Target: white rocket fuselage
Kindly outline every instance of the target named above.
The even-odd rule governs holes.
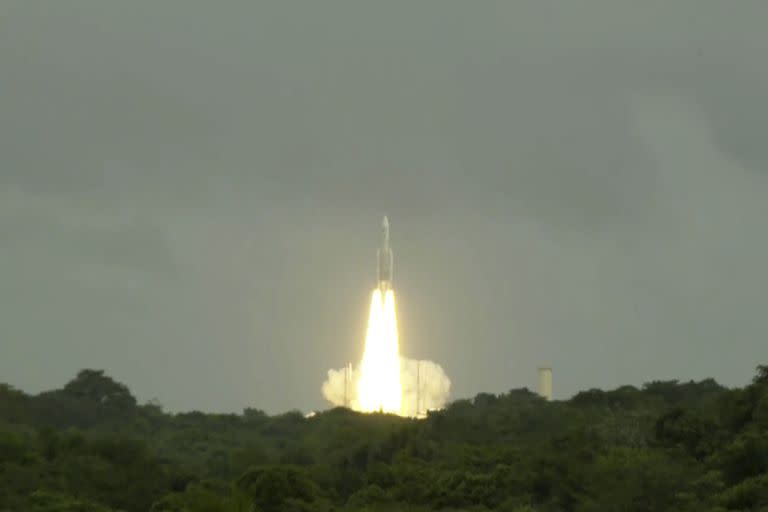
[[[377,281],[379,290],[384,294],[388,290],[392,289],[393,265],[393,254],[390,246],[389,237],[389,223],[386,215],[382,222],[382,241],[381,246],[377,251]]]

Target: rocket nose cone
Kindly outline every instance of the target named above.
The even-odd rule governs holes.
[[[388,229],[389,225],[388,219],[387,216],[385,216],[383,217],[382,226],[383,228]]]

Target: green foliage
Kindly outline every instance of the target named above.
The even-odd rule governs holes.
[[[351,496],[347,502],[347,507],[355,509],[364,509],[373,505],[378,505],[392,503],[393,500],[391,494],[375,484],[371,484],[358,490]]]
[[[419,421],[380,414],[363,415],[338,407],[306,419],[298,410],[271,417],[256,408],[244,409],[243,414],[165,413],[158,404],[137,405],[128,388],[97,370],[84,370],[62,388],[32,396],[0,384],[0,510],[166,512],[378,511],[493,510],[512,512],[553,511],[679,511],[768,510],[768,367],[760,365],[751,385],[740,389],[725,389],[710,379],[698,382],[656,381],[642,386],[580,392],[569,401],[547,402],[525,388],[498,395],[480,393],[471,400],[459,400]]]
[[[320,491],[314,482],[310,480],[304,471],[298,468],[286,466],[265,467],[251,468],[237,480],[237,488],[243,495],[247,496],[258,509],[263,512],[280,512],[286,508],[303,509],[305,504],[313,504],[320,496]]]
[[[763,429],[755,430],[751,429],[740,433],[720,450],[712,460],[723,473],[726,483],[734,484],[745,479],[753,477],[768,471],[768,431]]]
[[[81,400],[86,400],[106,406],[121,408],[128,408],[136,406],[136,400],[125,385],[117,382],[105,375],[103,371],[99,370],[94,370],[86,369],[79,372],[76,378],[65,385],[63,389],[63,393]]]
[[[768,506],[768,474],[764,473],[747,479],[722,492],[718,497],[719,502],[729,509],[744,510],[754,509],[760,506]]]
[[[768,365],[758,365],[756,368],[756,374],[753,378],[753,384],[768,384]]]
[[[17,435],[11,432],[0,432],[0,461],[6,464],[15,463],[15,464],[22,463],[28,458],[27,451],[27,447],[23,440]]]
[[[78,499],[66,495],[42,491],[35,491],[30,497],[30,512],[111,512],[113,509],[104,506],[88,500]]]
[[[29,397],[20,391],[7,384],[0,383],[0,417],[11,423],[19,423],[28,419],[29,405]]]
[[[230,486],[221,482],[213,481],[190,484],[183,492],[169,494],[152,504],[149,512],[239,512],[248,510],[247,502],[236,494],[232,492]]]
[[[655,438],[663,443],[681,448],[684,452],[698,460],[702,460],[705,456],[709,455],[714,447],[712,438],[716,425],[694,410],[688,410],[681,407],[676,407],[659,418],[655,425]]]

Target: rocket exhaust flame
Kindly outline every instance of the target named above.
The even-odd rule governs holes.
[[[400,376],[400,361],[394,295],[393,290],[387,290],[383,295],[380,289],[373,290],[363,358],[360,367],[360,378],[358,382],[357,399],[359,409],[365,412],[373,412],[378,411],[397,414],[401,413],[402,390]]]
[[[372,293],[363,357],[359,366],[352,372],[351,367],[340,370],[328,370],[328,378],[321,389],[327,400],[335,405],[348,406],[361,412],[382,412],[421,418],[427,410],[440,409],[446,403],[451,383],[440,366],[430,361],[415,361],[401,358],[400,354],[394,292],[392,288],[393,256],[389,241],[389,220],[384,216],[382,223],[382,241],[377,253],[377,286]],[[354,396],[349,396],[350,381],[356,383],[352,390]]]

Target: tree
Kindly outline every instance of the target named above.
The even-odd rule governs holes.
[[[13,423],[22,421],[25,419],[24,415],[28,407],[28,403],[29,397],[21,391],[17,390],[8,384],[0,383],[0,418]]]
[[[758,365],[756,368],[757,373],[753,378],[753,384],[768,384],[768,365]]]
[[[384,504],[392,502],[392,498],[390,494],[377,485],[373,484],[362,488],[353,494],[347,501],[347,506],[354,509],[362,509],[371,505]]]
[[[132,408],[136,406],[136,400],[129,390],[124,384],[116,382],[110,377],[105,375],[103,370],[84,369],[79,372],[76,378],[67,383],[63,388],[63,392],[67,395],[80,399],[93,402],[97,404],[123,409],[128,408]]]
[[[228,486],[216,481],[207,481],[190,485],[184,492],[169,494],[152,504],[149,512],[240,512],[250,510],[245,503],[239,502],[237,497],[232,495]]]
[[[307,477],[305,473],[297,468],[282,466],[252,468],[241,476],[237,483],[238,489],[251,499],[261,512],[282,512],[287,500],[310,503],[318,498],[319,490],[314,483]]]
[[[76,498],[62,494],[41,491],[37,491],[32,494],[31,499],[32,504],[30,508],[30,512],[111,512],[112,509],[97,503],[87,500]]]
[[[691,456],[700,459],[707,453],[700,445],[706,433],[714,430],[714,425],[709,424],[692,412],[681,407],[677,407],[658,419],[655,425],[655,435],[657,440],[662,442],[680,446]]]

